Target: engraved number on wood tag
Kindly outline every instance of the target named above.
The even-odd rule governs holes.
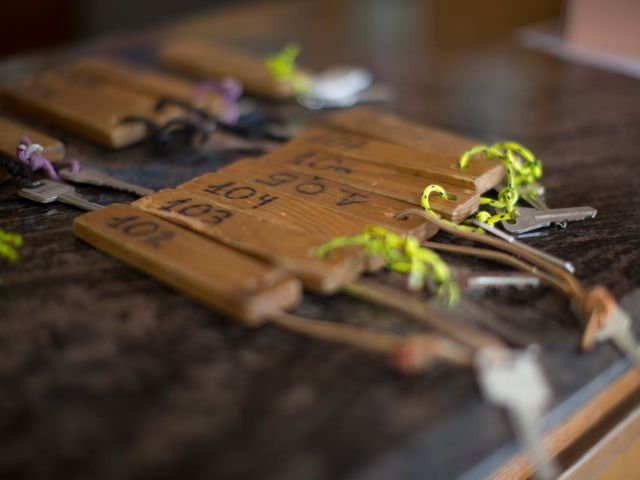
[[[190,198],[181,198],[179,199],[174,199],[159,207],[162,210],[170,212],[175,212],[186,217],[204,217],[199,219],[204,223],[215,225],[219,225],[225,220],[232,217],[233,215],[231,211],[225,209],[215,208],[211,205],[207,204],[189,203],[194,201]]]
[[[298,176],[291,173],[275,173],[269,175],[267,179],[260,179],[262,178],[255,179],[255,182],[272,187],[277,187],[284,184],[295,182],[298,180]],[[295,190],[301,194],[310,195],[316,195],[322,193],[326,190],[326,185],[317,177],[308,182],[302,182],[295,186]]]
[[[337,172],[335,173],[347,174],[351,173],[351,169],[343,166],[343,158],[335,155],[327,154],[319,154],[315,152],[306,152],[296,156],[293,160],[290,161],[291,164],[306,166],[313,169],[320,170],[331,170]]]
[[[345,135],[341,135],[341,132],[338,132],[332,136],[320,134],[307,136],[305,140],[309,143],[315,144],[331,148],[337,148],[345,150],[357,149],[365,146],[368,142],[367,138],[362,137]]]
[[[243,187],[233,187],[237,182],[226,182],[226,183],[215,185],[209,185],[205,190],[206,192],[218,195],[221,195],[230,200],[246,200],[255,197],[258,193],[254,188],[242,186]],[[259,208],[269,203],[278,199],[279,197],[267,194],[264,194],[255,199],[259,202],[252,206],[252,208]]]
[[[312,177],[312,181],[300,181],[298,175],[286,172],[278,172],[267,176],[267,178],[256,178],[254,182],[274,188],[287,184],[299,181],[294,188],[296,192],[305,195],[316,195],[324,193],[328,187],[322,178],[316,177]],[[335,202],[335,206],[347,206],[353,204],[364,204],[368,203],[368,199],[366,195],[352,191],[346,188],[340,188],[340,191],[347,195]]]
[[[163,230],[159,224],[153,221],[145,220],[141,220],[139,216],[126,216],[124,217],[112,217],[110,222],[108,223],[108,227],[118,230],[127,236],[135,238],[142,238],[144,243],[155,248],[160,248],[161,242],[169,240],[174,237],[174,232],[167,230]]]
[[[345,206],[353,204],[359,204],[368,203],[368,198],[364,195],[360,193],[351,191],[345,188],[340,188],[340,191],[347,194],[347,195],[336,203],[337,206]]]

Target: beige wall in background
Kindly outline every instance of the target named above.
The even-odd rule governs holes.
[[[565,34],[568,41],[575,46],[592,50],[626,56],[640,58],[640,0],[569,0],[565,22]]]

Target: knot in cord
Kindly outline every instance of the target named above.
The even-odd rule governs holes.
[[[603,329],[617,307],[617,303],[612,295],[605,287],[598,286],[583,290],[574,301],[575,308],[583,315],[587,322],[581,343],[583,349],[588,350],[597,342],[597,333]]]
[[[459,290],[445,262],[434,252],[422,246],[417,238],[407,235],[401,236],[378,226],[370,226],[365,228],[360,235],[335,238],[320,246],[315,254],[319,257],[325,257],[331,250],[342,247],[355,245],[363,247],[363,252],[370,257],[379,257],[384,259],[387,267],[391,270],[401,273],[407,274],[407,282],[409,290],[419,290],[425,287],[429,278],[437,285],[436,295],[444,300],[448,306],[454,306],[459,300]]]
[[[16,154],[17,162],[10,158],[0,157],[0,165],[6,168],[12,176],[15,183],[21,187],[33,187],[32,174],[41,170],[51,179],[59,181],[60,179],[52,163],[43,155],[44,149],[42,145],[32,142],[29,137],[25,136],[21,138],[16,148]],[[77,160],[58,161],[56,165],[58,168],[65,167],[70,167],[72,171],[77,172],[80,168]]]

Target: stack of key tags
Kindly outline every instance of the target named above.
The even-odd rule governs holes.
[[[432,202],[434,210],[451,221],[460,222],[477,210],[480,194],[498,184],[504,172],[501,163],[481,160],[462,171],[458,169],[456,152],[466,149],[471,142],[439,131],[362,110],[349,112],[331,120],[329,126],[313,129],[283,147],[259,158],[241,160],[178,186],[142,197],[130,206],[116,205],[77,218],[74,229],[78,236],[198,300],[250,325],[269,321],[306,334],[305,321],[280,314],[301,300],[292,283],[295,279],[309,290],[326,295],[339,291],[353,294],[364,287],[356,282],[362,273],[379,269],[383,264],[364,256],[358,247],[335,250],[322,260],[314,254],[319,247],[335,237],[356,235],[369,225],[377,225],[399,234],[408,234],[423,240],[437,233],[432,224],[419,218],[399,219],[395,214],[420,203],[420,195],[425,185],[435,182],[446,185],[451,197]],[[514,374],[535,391],[546,391],[546,384],[535,368],[523,379],[520,363],[535,364],[535,359],[528,357],[522,360],[491,335],[448,317],[442,318],[423,304],[412,310],[405,308],[411,303],[401,298],[399,309],[428,323],[445,337],[429,338],[426,350],[435,358],[469,366],[474,357],[484,393],[491,402],[506,407],[519,422],[530,449],[535,446],[537,420],[549,397],[545,395],[526,404],[536,406],[532,413],[508,387]],[[343,324],[314,326],[312,335],[343,342],[353,327]],[[376,337],[377,352],[394,345],[393,358],[406,358],[406,344]],[[376,135],[376,128],[396,121],[403,135],[394,135],[395,144]],[[363,329],[347,343],[359,346],[370,345],[372,332]],[[393,294],[378,289],[385,294],[365,296],[386,306]],[[259,267],[271,269],[257,278],[246,273]],[[222,280],[233,268],[234,279],[228,284]],[[357,134],[339,125],[343,123],[361,129]],[[242,262],[239,256],[254,263],[254,267],[233,264]],[[446,153],[433,154],[432,140]],[[209,248],[227,261],[212,258]]]
[[[190,97],[195,88],[195,84],[181,79],[154,72],[137,71],[131,72],[126,66],[114,67],[115,76],[99,64],[89,62],[77,62],[73,64],[33,75],[3,86],[0,92],[5,105],[23,114],[47,121],[74,134],[109,148],[122,148],[136,143],[150,137],[161,141],[177,131],[194,132],[204,135],[213,127],[201,122],[194,122],[191,113],[179,104],[179,100]],[[193,101],[196,106],[206,109],[214,115],[224,115],[224,107],[219,96],[209,92]],[[173,92],[174,103],[158,102],[166,91]]]
[[[251,107],[241,111],[237,101],[241,91],[230,91],[217,83],[215,88],[200,89],[195,82],[144,67],[112,59],[101,58],[78,60],[68,65],[33,75],[3,86],[0,90],[4,104],[22,114],[45,120],[76,135],[113,149],[123,148],[148,139],[162,152],[182,143],[204,143],[211,133],[219,129],[234,134],[259,138],[278,139],[288,135],[285,128],[270,117]]]
[[[475,361],[486,397],[496,404],[506,406],[519,423],[531,446],[536,435],[531,431],[549,396],[524,401],[518,389],[508,388],[514,375],[520,378],[525,371],[528,386],[543,392],[544,383],[531,356],[513,356],[498,339],[471,326],[433,313],[426,305],[408,308],[409,301],[399,300],[397,308],[428,323],[443,336],[422,336],[418,339],[384,335],[342,324],[320,323],[297,318],[285,312],[301,301],[301,287],[323,294],[338,292],[357,293],[362,284],[356,284],[363,273],[380,269],[383,263],[364,255],[359,246],[337,250],[322,259],[315,254],[319,247],[336,237],[355,236],[372,224],[400,235],[411,235],[423,241],[436,233],[434,225],[418,217],[402,219],[396,214],[419,205],[424,186],[438,182],[449,194],[448,198],[433,198],[432,209],[448,221],[461,222],[478,210],[479,195],[499,184],[505,172],[498,160],[473,159],[464,171],[457,167],[458,154],[476,143],[450,134],[391,116],[358,109],[330,118],[325,126],[314,128],[263,157],[240,160],[171,189],[148,194],[130,205],[112,205],[77,218],[74,227],[77,236],[211,307],[252,326],[270,321],[295,331],[391,354],[402,363],[417,357],[412,349],[417,345],[432,358],[469,366]],[[44,181],[44,197],[77,202],[65,187]],[[497,276],[486,286],[507,283],[504,276]],[[375,301],[387,305],[392,295],[383,294]],[[35,191],[23,188],[24,195]],[[534,403],[535,413],[527,410]],[[517,277],[516,283],[528,283]]]
[[[410,207],[420,205],[420,195],[425,185],[435,182],[445,185],[451,196],[447,199],[434,199],[433,209],[445,218],[460,223],[477,210],[480,194],[494,187],[502,178],[505,170],[498,161],[474,160],[466,170],[457,169],[457,154],[476,142],[432,128],[407,122],[396,117],[358,109],[330,118],[326,126],[312,129],[282,147],[262,157],[237,161],[214,172],[205,174],[173,189],[148,195],[131,206],[180,225],[242,252],[268,261],[288,270],[302,281],[306,287],[321,293],[333,293],[364,271],[379,268],[375,260],[364,260],[356,247],[353,252],[321,261],[313,256],[316,248],[335,237],[357,235],[367,226],[376,225],[402,235],[412,235],[423,241],[436,233],[436,227],[421,219],[397,219],[396,214]],[[458,276],[471,289],[509,285],[538,285],[537,279],[527,275],[475,275],[460,271]]]
[[[165,190],[145,197],[132,205],[212,237],[216,240],[254,255],[269,256],[265,245],[272,245],[282,257],[280,262],[295,264],[308,287],[325,292],[332,292],[340,285],[331,276],[324,278],[315,274],[305,277],[305,264],[319,262],[313,256],[313,249],[334,237],[359,234],[367,225],[378,225],[400,234],[410,234],[422,240],[431,237],[437,230],[422,219],[399,220],[394,215],[412,206],[419,206],[420,194],[425,185],[435,181],[445,184],[452,194],[450,199],[435,199],[432,206],[442,216],[455,222],[463,221],[478,208],[480,194],[492,188],[501,180],[504,170],[498,161],[476,161],[463,171],[456,167],[456,157],[448,152],[458,152],[468,147],[471,141],[429,128],[397,120],[401,124],[398,128],[407,133],[414,127],[416,139],[424,137],[424,145],[395,143],[376,138],[375,127],[365,134],[353,133],[339,124],[344,121],[374,125],[385,120],[379,115],[364,110],[344,113],[349,117],[332,119],[337,123],[313,129],[263,157],[240,160],[216,171],[203,175],[172,190]],[[286,239],[296,237],[295,231],[312,237],[313,242],[306,242],[299,252],[305,261],[286,259]],[[279,242],[262,243],[252,239],[265,237],[260,231],[268,231],[276,235],[280,228]],[[449,148],[442,154],[434,154],[433,139]],[[339,273],[346,278],[351,278],[359,272],[345,271]]]
[[[273,100],[285,101],[295,99],[304,107],[315,110],[329,108],[341,108],[350,107],[360,102],[387,101],[393,97],[393,91],[388,85],[374,84],[372,74],[366,68],[351,66],[335,66],[319,73],[311,73],[295,66],[296,58],[301,48],[295,44],[289,44],[279,53],[273,54],[264,59],[242,50],[231,46],[207,40],[177,37],[166,41],[159,51],[158,60],[165,67],[202,80],[213,78],[231,77],[240,81],[248,93]]]

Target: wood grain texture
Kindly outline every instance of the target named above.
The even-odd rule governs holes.
[[[114,205],[80,216],[74,222],[74,232],[85,241],[186,294],[249,325],[254,325],[268,321],[269,316],[296,305],[300,299],[300,285],[295,279],[246,256],[208,240],[133,207],[122,205]]]
[[[65,157],[65,148],[62,142],[50,136],[19,123],[5,118],[0,118],[0,154],[8,158],[14,158],[17,162],[16,153],[16,148],[23,137],[26,136],[34,143],[41,144],[44,148],[43,153],[46,158],[53,162],[61,160]],[[10,175],[5,168],[0,167],[0,181],[6,178]]]
[[[294,93],[292,85],[275,79],[266,66],[264,59],[228,45],[205,40],[176,38],[170,40],[159,50],[158,55],[159,62],[164,66],[176,71],[201,79],[218,78],[230,76],[239,80],[247,91],[255,95],[278,100],[290,99]]]
[[[320,293],[333,293],[346,283],[354,280],[364,269],[365,261],[358,248],[342,249],[332,252],[324,259],[315,258],[315,252],[320,246],[332,238],[312,235],[288,227],[279,222],[273,222],[261,217],[259,213],[235,208],[207,197],[178,190],[164,190],[155,194],[148,195],[134,202],[134,206],[211,238],[231,247],[258,257],[283,268],[298,278],[308,287]]]
[[[180,109],[169,107],[158,112],[154,109],[158,98],[121,88],[92,73],[69,67],[41,73],[22,79],[18,82],[3,87],[1,92],[4,103],[20,113],[34,118],[50,122],[75,134],[112,148],[120,148],[142,140],[148,133],[145,125],[138,122],[123,122],[127,116],[142,116],[163,124],[168,120],[185,115]]]
[[[139,93],[152,96],[158,99],[163,98],[177,99],[186,102],[204,110],[216,116],[222,116],[226,111],[221,97],[215,93],[210,91],[196,95],[198,83],[179,76],[170,74],[156,69],[152,69],[136,63],[123,61],[119,59],[103,57],[104,58],[84,58],[73,64],[75,69],[102,77],[109,82]]]
[[[387,166],[383,166],[332,153],[323,152],[312,146],[299,145],[294,142],[273,151],[263,157],[261,161],[276,163],[306,174],[315,175],[345,183],[360,189],[419,206],[422,193],[426,186],[433,183],[438,183],[445,189],[450,198],[444,199],[436,195],[430,199],[432,208],[444,217],[455,222],[461,222],[477,210],[479,203],[479,195],[474,191],[445,183],[433,177],[428,177],[426,172],[420,177],[399,171]]]
[[[614,480],[624,478],[633,478],[637,472],[637,460],[640,453],[640,406],[630,413],[595,445],[575,464],[566,472],[563,480],[579,480],[591,477],[600,480]]]
[[[393,114],[383,114],[363,108],[355,108],[328,118],[329,125],[346,131],[403,146],[411,147],[428,152],[458,156],[463,152],[480,143],[476,141],[444,130],[410,121]]]
[[[383,360],[348,348],[314,341],[270,327],[247,329],[74,237],[71,224],[82,213],[65,205],[35,205],[17,197],[11,185],[1,184],[0,227],[24,236],[21,264],[0,266],[0,406],[0,476],[29,479],[214,478],[401,480],[426,477],[436,479],[487,478],[518,453],[504,413],[483,403],[472,373],[441,364],[420,377],[406,378],[393,374]],[[573,262],[585,285],[606,284],[629,312],[640,312],[640,297],[633,293],[640,284],[640,191],[637,174],[640,136],[640,85],[637,80],[589,68],[516,47],[513,42],[513,27],[529,20],[510,17],[510,12],[538,9],[543,2],[505,3],[497,16],[485,2],[396,2],[324,0],[304,2],[250,2],[200,15],[175,27],[184,33],[192,31],[263,54],[296,37],[305,45],[302,62],[317,71],[333,64],[359,63],[371,67],[377,79],[394,84],[399,97],[383,109],[419,123],[434,125],[484,143],[506,138],[523,142],[545,161],[544,181],[550,206],[592,205],[600,211],[595,219],[526,240],[530,244]],[[611,345],[600,345],[588,354],[578,352],[579,326],[565,300],[552,290],[502,291],[465,299],[450,313],[465,322],[541,345],[543,366],[555,393],[545,425],[551,431],[582,410],[589,400],[613,388],[629,367]],[[210,151],[180,151],[166,158],[153,157],[143,145],[112,153],[39,120],[28,124],[65,142],[70,156],[154,189],[172,187],[234,160],[213,135]],[[416,327],[396,313],[339,295],[329,298],[307,293],[296,314],[399,331],[411,331]],[[101,44],[99,51],[153,63],[153,36],[137,35]],[[0,64],[3,79],[16,80],[31,69],[46,68],[59,58],[44,56]],[[324,113],[303,111],[294,105],[265,105],[270,111],[301,122],[322,120]],[[87,198],[104,204],[133,200],[102,189],[79,187]],[[447,261],[471,268],[498,268],[495,264],[448,256]],[[586,416],[589,422],[604,413],[603,408]],[[451,237],[440,233],[433,240],[451,242]],[[632,387],[614,394],[632,395]]]
[[[613,410],[640,389],[640,373],[633,370],[617,380],[610,388],[591,399],[582,409],[546,435],[543,441],[544,448],[552,455],[557,455],[570,446],[599,421],[609,412]],[[492,475],[491,480],[498,480],[527,479],[533,474],[533,467],[528,459],[523,455],[518,455]]]
[[[0,118],[0,154],[13,158],[16,156],[16,149],[23,136],[27,136],[34,143],[40,144],[44,147],[43,154],[47,159],[53,162],[61,160],[65,157],[65,146],[61,141],[25,125],[5,118]]]
[[[291,143],[295,145],[300,145],[388,167],[433,181],[453,185],[483,193],[495,187],[504,177],[504,168],[498,161],[479,158],[473,158],[465,169],[460,169],[457,165],[458,157],[464,152],[464,148],[456,155],[446,155],[437,150],[433,152],[427,152],[414,148],[369,138],[365,136],[342,131],[337,129],[320,127],[312,129],[297,137]]]
[[[312,234],[333,237],[358,234],[368,225],[368,221],[355,219],[351,215],[342,214],[308,201],[303,201],[287,196],[280,195],[268,189],[259,187],[254,184],[237,180],[213,172],[201,176],[177,187],[186,192],[192,192],[212,198],[224,204],[248,211],[252,211],[272,221],[278,222],[292,229]]]
[[[259,158],[242,160],[217,170],[218,174],[241,180],[248,181],[262,188],[266,188],[282,194],[305,201],[309,201],[342,213],[352,215],[373,225],[379,225],[401,234],[409,234],[422,239],[431,238],[438,229],[428,222],[418,218],[400,220],[395,218],[396,214],[408,208],[412,208],[411,204],[386,197],[345,184],[328,180],[319,176],[306,174]]]

